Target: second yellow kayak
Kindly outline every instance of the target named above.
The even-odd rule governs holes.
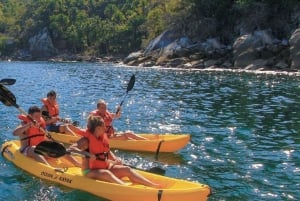
[[[183,148],[187,145],[190,140],[190,134],[170,134],[137,134],[147,139],[148,140],[124,140],[110,139],[110,147],[114,149],[118,149],[134,151],[157,152],[174,152],[179,150]],[[53,139],[57,141],[69,144],[76,142],[81,136],[74,136],[66,134],[56,133],[51,132],[50,134]]]

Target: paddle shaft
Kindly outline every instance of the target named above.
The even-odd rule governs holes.
[[[70,123],[75,126],[79,126],[79,122],[77,121],[72,121],[72,122],[62,118],[60,118],[59,121],[65,123]],[[42,115],[48,118],[51,118],[51,116],[50,116],[48,111],[42,111]]]
[[[133,74],[130,79],[128,83],[125,95],[124,95],[122,100],[120,104],[119,105],[118,110],[117,108],[116,114],[118,114],[120,110],[121,106],[122,106],[125,99],[128,94],[129,91],[132,90],[133,87],[135,83],[135,75]]]
[[[137,170],[144,171],[160,175],[164,175],[165,174],[165,170],[157,166],[153,167],[150,168],[145,170],[146,169],[139,168],[128,164],[124,164],[122,165],[127,166],[129,167]]]
[[[29,117],[28,118],[32,121],[35,122],[25,111],[25,110],[21,108],[18,104],[15,103],[10,101],[11,104],[15,107],[17,108],[20,113],[25,115]],[[7,100],[9,101],[10,100],[6,99]]]
[[[54,158],[58,158],[67,155],[73,155],[82,157],[87,158],[91,158],[90,154],[86,152],[84,152],[77,150],[68,150],[61,144],[56,142],[50,141],[44,141],[42,142],[36,146],[35,151],[38,154]],[[131,168],[156,174],[163,175],[165,174],[165,170],[159,167],[153,167],[146,170],[140,168],[124,163],[123,165],[127,166]],[[100,154],[96,154],[96,160],[105,160],[107,155],[101,154],[102,158],[101,159]]]
[[[5,87],[2,85],[0,85],[0,97],[2,102],[7,106],[13,106],[18,109],[18,111],[22,114],[26,115],[34,124],[35,122],[35,120],[25,112],[25,110],[20,107],[16,102],[16,99],[14,94]],[[51,136],[44,128],[40,127],[40,130],[45,133],[48,138],[52,140],[54,140]],[[5,101],[7,102],[4,102]]]
[[[25,115],[34,123],[35,123],[37,122],[33,119],[32,118],[32,117],[25,112],[24,109],[23,109],[17,105],[15,106],[20,112],[21,113]],[[46,134],[47,137],[52,140],[55,141],[52,137],[48,132],[47,130],[40,126],[39,125],[39,129]]]

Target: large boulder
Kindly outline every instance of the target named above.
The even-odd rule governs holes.
[[[178,32],[171,30],[166,30],[161,34],[150,42],[149,44],[146,48],[144,52],[144,53],[146,56],[150,54],[151,54],[151,52],[157,49],[159,49],[163,48],[167,46],[173,42],[178,38],[180,38],[180,36]]]
[[[44,28],[44,29],[34,36],[29,39],[29,51],[33,58],[38,59],[46,59],[56,55],[57,54],[57,50],[53,45],[52,40],[49,33],[47,28]]]
[[[252,34],[247,34],[237,38],[233,45],[233,51],[234,67],[241,68],[245,67],[251,64],[254,60],[259,59],[260,59],[262,49],[272,44],[274,40],[273,36],[271,35],[270,31],[266,30],[262,30],[264,31],[256,31]]]
[[[187,55],[189,51],[187,48],[191,43],[190,39],[186,37],[182,37],[182,38],[175,40],[173,42],[162,48],[161,47],[160,56],[172,58],[178,57],[182,57]]]
[[[140,58],[144,55],[142,51],[136,51],[138,52],[133,52],[128,55],[123,61],[126,65],[127,64],[132,61],[136,60]]]
[[[294,31],[289,41],[290,45],[290,50],[291,68],[294,69],[300,69],[300,28]]]

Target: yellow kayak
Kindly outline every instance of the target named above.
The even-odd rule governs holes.
[[[134,151],[157,152],[174,152],[179,150],[186,146],[190,140],[190,134],[137,134],[143,137],[147,138],[147,140],[120,140],[111,138],[109,141],[110,143],[110,148]],[[70,144],[76,142],[81,136],[74,136],[66,134],[56,133],[51,132],[50,134],[54,140],[65,143]]]
[[[40,163],[31,158],[25,156],[19,152],[20,144],[18,140],[14,140],[3,143],[1,150],[2,155],[18,167],[37,177],[57,183],[75,189],[79,189],[103,198],[115,201],[122,201],[126,200],[135,201],[181,201],[185,200],[190,201],[198,201],[207,200],[207,198],[211,192],[209,186],[194,182],[171,178],[137,170],[141,174],[155,182],[162,184],[165,188],[158,189],[132,183],[126,178],[123,179],[127,185],[122,185],[91,179],[83,176],[80,168],[72,166],[70,163],[62,158],[49,158],[49,162],[53,167]]]

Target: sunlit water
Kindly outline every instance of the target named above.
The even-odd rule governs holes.
[[[0,67],[0,79],[7,78],[17,78],[16,84],[7,87],[16,95],[18,105],[27,110],[30,105],[42,105],[40,100],[49,90],[53,89],[57,91],[62,117],[69,117],[80,122],[84,127],[87,114],[94,109],[98,99],[103,98],[109,103],[108,107],[112,112],[124,97],[128,81],[133,72],[136,76],[136,82],[133,89],[124,100],[122,118],[113,122],[114,126],[121,130],[132,130],[138,133],[191,133],[191,142],[183,149],[173,154],[160,154],[157,162],[153,154],[119,151],[115,153],[138,167],[147,168],[158,165],[166,169],[167,176],[201,182],[210,185],[214,193],[209,200],[300,200],[300,77],[292,75],[266,74],[257,74],[240,72],[175,70],[171,69],[133,68],[119,66],[112,64],[28,62],[1,62]],[[87,193],[71,189],[36,178],[16,167],[0,156],[0,200],[103,200]],[[0,143],[14,138],[11,133],[19,122],[17,118],[18,112],[15,107],[8,107],[0,104]]]

